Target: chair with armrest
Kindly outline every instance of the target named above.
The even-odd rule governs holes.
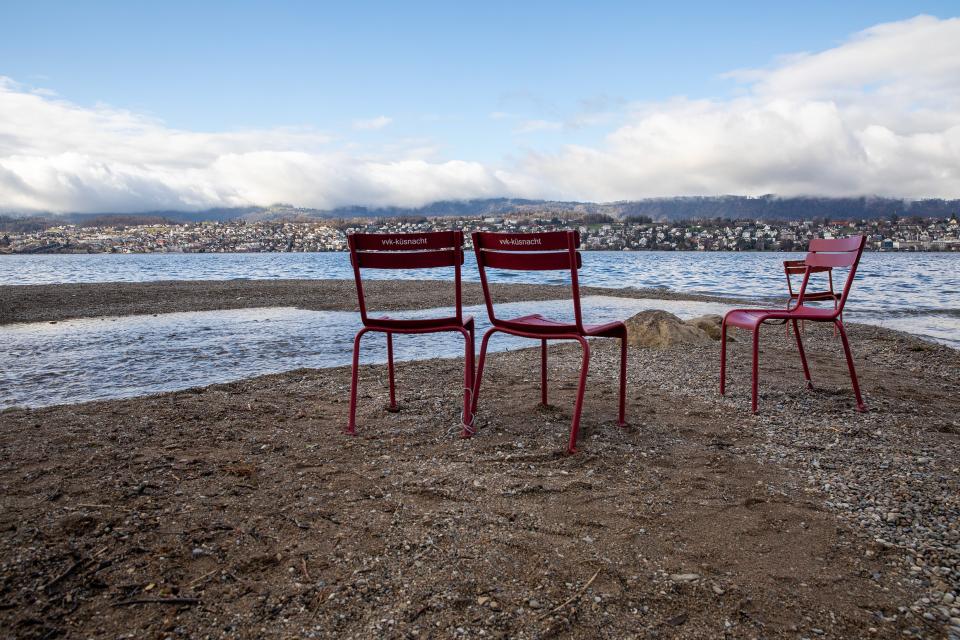
[[[758,405],[758,367],[760,327],[767,321],[783,320],[792,324],[807,386],[812,389],[812,382],[797,322],[803,321],[832,323],[841,337],[858,409],[865,412],[866,408],[862,398],[851,352],[842,319],[842,313],[848,297],[866,241],[865,235],[845,238],[811,240],[809,251],[804,261],[804,277],[794,305],[786,309],[737,309],[729,311],[724,317],[721,332],[720,379],[720,393],[725,394],[726,372],[726,337],[728,325],[752,331],[752,411],[756,414]],[[835,268],[849,268],[842,292],[831,309],[811,307],[804,304],[808,301],[806,290],[812,273]]]

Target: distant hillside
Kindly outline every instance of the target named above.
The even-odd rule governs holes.
[[[710,219],[716,218],[778,220],[799,220],[817,218],[867,219],[895,215],[918,215],[924,217],[943,217],[960,213],[960,200],[931,199],[915,201],[876,197],[842,198],[809,197],[781,198],[774,196],[753,197],[735,196],[682,197],[603,203],[532,200],[504,198],[437,202],[421,207],[395,207],[373,208],[356,206],[325,210],[298,208],[291,205],[275,205],[239,215],[247,220],[342,218],[439,217],[444,216],[471,217],[542,213],[564,217],[594,214],[622,218],[632,216],[646,216],[655,220]]]
[[[65,224],[72,224],[91,227],[96,226],[127,226],[153,224],[237,220],[264,210],[262,207],[246,207],[244,208],[227,208],[213,209],[195,212],[175,211],[162,211],[139,213],[106,213],[84,214],[77,213],[61,214],[46,213],[12,214],[0,215],[0,232],[27,232],[41,230],[53,226]]]
[[[947,217],[960,214],[960,200],[931,199],[912,201],[901,199],[873,197],[844,198],[806,197],[783,198],[769,195],[760,197],[728,196],[660,198],[606,203],[594,203],[500,198],[437,202],[421,207],[391,207],[375,208],[356,206],[326,210],[302,208],[287,204],[277,204],[265,207],[221,208],[195,212],[160,211],[138,214],[120,213],[11,216],[0,216],[0,230],[14,230],[28,226],[47,226],[65,223],[88,225],[122,224],[126,225],[155,223],[240,220],[255,221],[409,217],[473,217],[538,214],[568,218],[589,215],[605,215],[613,218],[648,217],[657,221],[708,219],[803,220],[828,218],[833,219],[866,219],[893,216]]]

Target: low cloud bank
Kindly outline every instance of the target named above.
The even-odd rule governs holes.
[[[600,201],[679,195],[762,194],[835,196],[869,194],[911,197],[960,197],[960,19],[919,18],[871,27],[830,50],[787,56],[767,68],[732,71],[728,76],[742,85],[738,98],[703,100],[676,99],[632,106],[597,147],[568,145],[553,153],[526,152],[510,165],[498,167],[466,160],[430,161],[411,154],[361,156],[347,151],[349,143],[313,129],[278,129],[212,133],[177,130],[147,116],[107,107],[87,108],[0,77],[0,208],[17,211],[138,211],[254,205],[282,201],[320,209],[344,206],[419,206],[438,200],[505,196]],[[385,116],[354,122],[355,127],[373,132],[391,123]],[[529,121],[529,131],[545,129],[543,123]]]

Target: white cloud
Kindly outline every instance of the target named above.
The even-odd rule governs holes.
[[[922,16],[906,21],[878,25],[857,34],[841,45],[822,52],[785,56],[769,68],[734,72],[733,76],[749,82],[742,98],[694,101],[681,99],[637,106],[629,121],[608,135],[602,147],[568,146],[555,154],[528,154],[520,168],[538,193],[555,197],[597,200],[613,200],[657,196],[731,193],[746,194],[884,195],[914,197],[960,197],[960,19],[943,20]]]
[[[390,149],[392,156],[350,154],[335,146],[332,137],[312,129],[281,129],[219,133],[202,133],[172,129],[155,120],[126,111],[104,107],[86,108],[32,93],[8,79],[0,78],[0,210],[72,212],[139,211],[251,205],[284,201],[317,208],[330,208],[349,204],[417,206],[439,199],[497,196],[512,189],[497,172],[475,162],[427,162],[430,148],[420,139]]]
[[[352,204],[417,206],[435,200],[509,195],[603,201],[657,196],[732,193],[757,194],[890,195],[912,197],[960,197],[960,19],[920,18],[875,26],[826,51],[783,56],[767,67],[730,73],[741,82],[736,98],[701,100],[675,99],[633,106],[597,146],[568,145],[550,153],[530,151],[505,168],[460,160],[433,162],[438,144],[428,139],[399,140],[374,150],[311,128],[289,128],[213,133],[178,130],[143,115],[106,106],[84,107],[0,77],[0,210],[137,211],[289,202],[321,208]],[[526,120],[513,114],[493,112],[489,118],[517,121],[517,133],[574,129],[555,120]],[[368,128],[390,124],[388,117],[362,121]],[[595,109],[607,119],[612,111],[602,104]]]
[[[355,120],[353,123],[353,128],[357,130],[376,130],[384,128],[393,122],[393,119],[383,115],[374,118]]]

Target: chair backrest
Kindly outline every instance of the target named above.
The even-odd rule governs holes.
[[[347,236],[351,262],[354,273],[362,322],[366,324],[368,319],[361,273],[361,269],[391,269],[389,270],[453,267],[455,278],[455,320],[462,323],[461,267],[464,261],[463,244],[463,231],[376,234],[356,233]]]
[[[474,232],[472,238],[489,318],[492,324],[498,324],[486,275],[486,268],[509,270],[569,270],[570,274],[575,321],[578,330],[583,331],[578,278],[578,269],[582,267],[582,260],[579,250],[580,240],[579,231],[561,231],[526,233],[510,233]]]
[[[797,305],[802,306],[810,274],[818,268],[849,268],[841,297],[836,306],[836,316],[841,313],[849,294],[866,241],[865,235],[842,238],[822,239],[811,239],[809,247],[809,252],[804,261],[806,268],[803,282],[800,289]]]
[[[806,270],[806,264],[804,260],[785,260],[783,263],[785,273],[790,274],[803,274]]]

